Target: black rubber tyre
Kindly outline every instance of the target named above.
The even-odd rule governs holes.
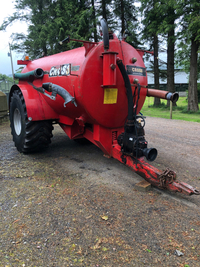
[[[40,150],[48,146],[51,142],[52,133],[53,127],[51,121],[28,121],[26,107],[24,98],[20,90],[15,90],[11,96],[10,109],[10,121],[11,133],[13,136],[13,140],[18,151],[25,153],[29,153],[31,152]]]

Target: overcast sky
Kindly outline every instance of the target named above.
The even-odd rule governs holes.
[[[26,23],[24,22],[14,22],[12,25],[7,27],[6,31],[0,31],[0,73],[3,74],[10,75],[12,74],[11,61],[9,56],[8,58],[9,47],[9,43],[13,43],[11,37],[12,33],[22,33],[20,32],[26,33],[28,28]],[[14,7],[15,1],[16,0],[4,0],[6,1],[0,0],[3,2],[0,9],[0,25],[3,23],[4,19],[12,15],[15,11]],[[18,53],[12,52],[14,71],[15,72],[20,66],[17,65],[17,60],[22,59],[23,55]]]
[[[0,31],[0,73],[8,75],[12,74],[11,63],[10,57],[8,57],[9,47],[8,43],[10,42],[11,44],[12,40],[10,37],[12,33],[21,32],[26,32],[27,30],[27,26],[25,23],[15,22],[12,26],[8,26],[6,30],[7,31]],[[3,22],[4,18],[5,18],[11,15],[15,12],[14,5],[15,1],[13,0],[6,0],[1,3],[0,14],[0,26]],[[18,69],[17,60],[22,59],[22,55],[17,54],[13,52],[12,54],[13,58],[14,72]]]

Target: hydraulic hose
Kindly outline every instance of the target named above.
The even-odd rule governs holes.
[[[132,93],[131,84],[126,70],[124,64],[123,64],[121,59],[117,59],[117,64],[124,80],[125,86],[127,92],[128,106],[128,121],[133,121],[133,97]]]
[[[38,68],[34,70],[26,73],[16,73],[14,74],[14,78],[18,79],[22,79],[27,80],[31,78],[36,78],[38,79],[43,77],[44,75],[44,71],[40,68]]]
[[[101,24],[103,36],[104,50],[108,50],[109,48],[109,36],[107,23],[105,19],[103,17],[100,22],[101,22]]]

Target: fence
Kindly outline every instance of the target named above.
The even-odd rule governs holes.
[[[175,91],[178,92],[184,92],[188,90],[188,83],[185,83],[179,84],[178,83],[174,85],[175,87]],[[160,84],[159,87],[160,90],[164,90],[167,91],[167,84]],[[153,88],[157,89],[154,87],[154,84],[148,84],[148,88]]]
[[[2,91],[4,93],[9,93],[10,89],[14,83],[10,81],[6,80],[0,80],[0,91]]]
[[[6,80],[0,80],[0,91],[2,91],[5,95],[6,93],[7,99],[7,105],[9,102],[9,93],[11,88],[14,83],[12,81]]]

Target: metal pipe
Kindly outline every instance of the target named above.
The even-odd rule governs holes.
[[[26,73],[16,73],[14,74],[14,78],[18,79],[22,79],[26,80],[32,78],[30,77],[36,78],[38,79],[43,77],[44,75],[44,71],[40,68],[38,68],[34,70]]]
[[[146,158],[146,159],[150,161],[154,161],[156,159],[157,155],[157,149],[153,148],[144,148],[146,149],[142,149],[143,154]]]
[[[68,43],[68,42],[72,41],[81,42],[85,44],[98,44],[98,42],[86,41],[87,40],[73,39],[69,37],[71,36],[68,36],[68,37],[58,43],[61,45],[66,42]]]
[[[179,94],[177,92],[173,93],[169,92],[170,91],[165,91],[154,89],[147,88],[147,96],[150,97],[155,97],[163,99],[171,100],[173,103],[177,102],[179,98]]]

